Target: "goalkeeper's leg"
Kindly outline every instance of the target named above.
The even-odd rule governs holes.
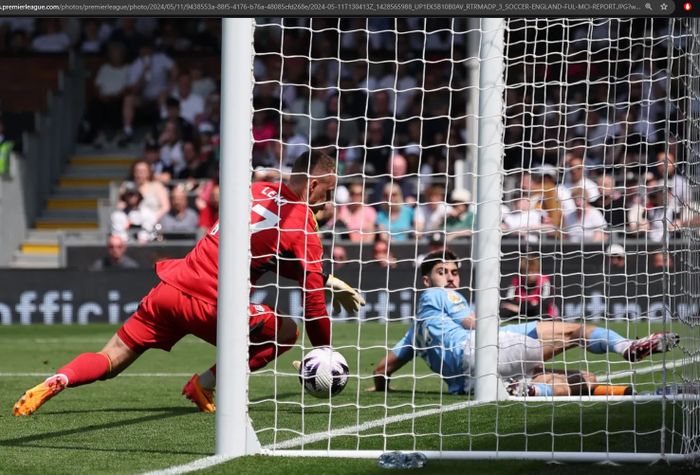
[[[252,372],[261,368],[290,349],[298,337],[298,329],[296,324],[291,318],[277,316],[266,306],[251,306],[250,332],[249,367]],[[214,394],[216,383],[216,364],[202,373],[193,375],[183,388],[182,393],[203,412],[215,412]],[[264,309],[254,309],[254,307],[264,307]]]
[[[13,408],[13,415],[29,415],[33,413],[46,402],[66,388],[78,386],[114,377],[124,370],[149,348],[158,348],[168,351],[187,333],[180,324],[183,319],[189,318],[203,322],[202,328],[216,328],[216,306],[201,302],[173,287],[161,282],[154,287],[142,301],[137,310],[98,353],[85,353],[80,355],[42,383],[26,391]]]
[[[48,378],[43,382],[26,391],[13,407],[13,416],[27,416],[32,414],[46,402],[68,387],[74,387],[91,383],[100,380],[112,378],[125,369],[139,357],[140,353],[136,352],[127,346],[116,333],[99,353],[83,353],[61,368],[52,376]]]

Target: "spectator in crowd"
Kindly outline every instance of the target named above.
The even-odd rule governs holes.
[[[332,268],[333,272],[334,272],[342,268],[347,264],[348,260],[347,252],[345,248],[341,245],[336,243],[333,247],[332,253],[333,263]]]
[[[389,145],[389,141],[385,135],[384,120],[371,120],[367,122],[367,135],[365,140],[366,150],[365,152],[364,173],[370,176],[382,175],[387,173],[387,164],[389,164],[392,151]]]
[[[387,183],[384,188],[383,193],[383,199],[376,220],[377,229],[382,232],[382,240],[387,240],[391,239],[395,241],[405,242],[414,237],[415,226],[414,225],[414,209],[405,203],[403,197],[400,187],[394,183]]]
[[[326,202],[326,204],[319,210],[315,213],[315,217],[318,231],[321,235],[321,239],[333,239],[335,233],[339,233],[342,235],[345,231],[345,226],[343,222],[336,219],[336,206],[331,202]]]
[[[275,163],[275,160],[271,157],[274,155],[271,146],[272,141],[278,137],[278,132],[273,121],[272,121],[266,111],[256,111],[253,115],[253,119],[252,132],[254,141],[253,150],[253,167],[264,166],[280,167],[279,162]]]
[[[148,163],[154,176],[154,179],[160,181],[165,184],[170,181],[170,176],[160,159],[160,146],[155,140],[147,139],[144,145],[142,160]]]
[[[121,127],[122,111],[122,105],[128,82],[128,75],[129,67],[125,61],[125,50],[122,44],[116,43],[110,43],[108,47],[108,61],[102,64],[98,70],[94,83],[97,91],[97,97],[93,98],[87,116],[87,123],[83,131],[85,143],[93,141],[96,146],[100,147],[104,144],[105,138],[104,130],[106,126],[117,130]]]
[[[465,189],[454,189],[450,196],[450,206],[447,212],[446,227],[447,237],[448,241],[460,237],[470,237],[473,231],[475,214],[470,209],[472,195],[470,191]]]
[[[167,190],[163,184],[154,178],[154,174],[149,163],[143,160],[137,160],[132,165],[129,179],[133,181],[141,195],[143,199],[143,207],[149,211],[154,217],[154,223],[157,223],[170,209],[170,203]]]
[[[576,205],[576,211],[568,215],[564,219],[564,236],[569,240],[573,242],[606,242],[605,230],[607,226],[607,222],[600,211],[589,203],[584,190],[581,188],[575,188],[572,192],[572,196]]]
[[[415,213],[415,228],[418,233],[427,232],[444,229],[447,212],[446,196],[444,188],[438,185],[435,185],[428,188],[425,192],[426,202],[417,206]]]
[[[414,204],[416,201],[418,193],[418,180],[417,176],[409,176],[408,171],[408,162],[403,155],[396,153],[392,155],[389,167],[391,179],[400,186],[404,197],[407,203]],[[383,181],[379,180],[377,184],[382,184]],[[390,181],[388,179],[384,181]]]
[[[71,45],[70,37],[62,29],[60,20],[56,18],[42,18],[40,21],[40,34],[35,37],[32,42],[32,50],[39,53],[57,53],[67,51]]]
[[[564,183],[565,187],[571,190],[575,188],[581,188],[585,191],[587,199],[590,203],[594,203],[600,199],[600,193],[598,187],[595,182],[586,176],[585,169],[583,162],[583,158],[578,154],[570,152],[566,154],[567,178]]]
[[[622,193],[615,185],[613,177],[607,173],[598,177],[598,182],[600,193],[600,197],[596,205],[602,212],[609,227],[614,230],[624,230],[627,220],[627,213],[626,200]]]
[[[188,180],[188,188],[192,189],[195,187],[194,182],[208,177],[209,163],[202,157],[198,146],[194,140],[185,140],[182,145],[182,154],[185,166],[173,177],[178,180]]]
[[[156,139],[160,136],[169,122],[176,124],[183,140],[195,140],[197,136],[197,129],[189,122],[182,117],[180,111],[180,102],[177,98],[170,96],[165,101],[165,116],[151,132],[152,136]]]
[[[148,208],[136,184],[132,182],[125,182],[121,188],[120,198],[117,205],[117,209],[113,211],[110,217],[111,221],[111,234],[117,236],[127,243],[134,235],[139,243],[144,243],[153,240],[155,236],[154,231],[157,220],[156,215],[152,210]]]
[[[100,24],[96,18],[89,18],[84,20],[82,36],[80,43],[80,52],[91,54],[101,53],[104,39],[100,34]]]
[[[135,269],[139,268],[139,263],[126,254],[127,248],[127,242],[120,235],[110,235],[107,240],[107,254],[103,257],[96,260],[88,269],[92,271],[112,270],[127,269]]]
[[[205,74],[203,65],[201,62],[197,62],[191,67],[190,72],[192,80],[192,93],[200,96],[206,100],[206,98],[217,90],[217,85],[213,78]]]
[[[126,50],[127,56],[127,60],[131,62],[138,56],[140,47],[146,42],[146,37],[136,29],[136,18],[130,17],[124,17],[119,19],[115,28],[111,33],[109,40],[112,42],[117,42],[123,44]]]
[[[195,204],[200,216],[199,224],[200,232],[206,232],[213,227],[218,219],[220,191],[218,177],[207,181],[199,187],[198,194],[195,200]]]
[[[613,243],[607,248],[606,253],[607,260],[606,271],[612,273],[616,274],[620,273],[624,273],[626,269],[626,253],[624,248],[622,245]]]
[[[661,242],[665,239],[673,237],[678,227],[677,225],[682,215],[681,210],[677,205],[670,189],[658,184],[655,180],[652,180],[648,189],[648,201],[646,209],[646,219],[648,223],[648,237],[655,242]]]
[[[293,164],[297,157],[309,150],[308,141],[308,137],[296,131],[296,119],[288,114],[284,114],[282,120],[282,130],[281,134],[282,146],[282,167],[285,172],[290,172]]]
[[[534,252],[525,253],[520,259],[519,268],[519,274],[512,278],[510,287],[506,290],[506,295],[501,304],[501,318],[506,320],[519,319],[559,319],[559,310],[555,301],[554,289],[550,277],[542,274],[541,269],[541,258],[539,254]]]
[[[668,272],[673,270],[674,266],[674,262],[670,253],[659,250],[650,254],[649,262],[650,268],[650,272]]]
[[[660,184],[664,183],[666,179],[676,208],[683,206],[689,206],[695,199],[692,192],[693,189],[686,177],[678,173],[676,162],[676,157],[674,153],[662,151],[656,155],[656,159],[655,166],[652,170],[652,172]]]
[[[171,58],[163,53],[155,52],[151,43],[145,42],[140,45],[138,58],[131,64],[128,77],[129,87],[123,103],[123,135],[119,144],[124,145],[133,139],[133,126],[137,111],[141,112],[146,120],[153,120],[159,116],[159,103],[167,93],[177,75],[177,66]]]
[[[553,167],[544,167],[534,170],[532,174],[524,173],[521,179],[523,197],[533,199],[537,203],[536,207],[546,214],[547,218],[546,222],[554,227],[554,235],[559,237],[564,222],[565,216],[569,216],[573,213],[565,213],[563,208],[564,204],[561,199],[563,187],[557,186],[556,181],[556,172]],[[569,195],[568,190],[565,191],[567,199]]]
[[[503,229],[505,235],[518,234],[526,237],[532,241],[538,241],[542,233],[553,232],[554,228],[551,224],[547,214],[533,206],[532,198],[526,197],[515,198],[513,205],[513,210],[509,209],[503,213]]]
[[[164,173],[168,173],[172,177],[177,177],[187,166],[183,154],[183,146],[181,138],[181,134],[176,122],[168,121],[158,139],[160,147],[160,161],[162,164]]]
[[[343,223],[348,236],[350,240],[355,243],[368,243],[374,241],[376,236],[375,231],[375,224],[377,216],[376,210],[365,203],[365,190],[362,182],[353,182],[348,185],[349,200],[345,205],[341,206],[338,212],[337,219]]]
[[[397,267],[397,260],[393,253],[389,249],[389,243],[382,239],[377,239],[373,246],[373,260],[382,268],[390,268],[392,269]]]
[[[161,233],[196,233],[199,223],[199,216],[197,212],[188,205],[188,198],[186,188],[182,185],[178,185],[172,188],[170,196],[171,207],[169,212],[164,215],[159,221]]]
[[[419,145],[415,143],[408,143],[403,150],[403,156],[405,157],[407,164],[407,173],[413,175],[419,172],[421,149]]]
[[[180,116],[191,124],[196,126],[201,119],[204,113],[205,105],[204,98],[198,94],[192,91],[192,76],[187,72],[181,72],[177,81],[177,86],[171,95],[173,97],[179,101],[180,111]],[[161,112],[161,117],[166,117],[167,113],[162,107]]]

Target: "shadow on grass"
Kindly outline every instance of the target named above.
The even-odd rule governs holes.
[[[141,412],[145,411],[156,412],[154,414],[128,419],[95,424],[63,430],[48,432],[15,438],[7,439],[0,439],[0,446],[21,446],[32,447],[28,444],[44,440],[64,437],[76,434],[84,434],[91,431],[97,431],[105,429],[117,428],[159,420],[191,414],[197,412],[191,408],[183,407],[158,407],[160,408],[130,409],[86,410],[72,410],[50,413],[55,415],[59,414],[63,415],[73,413],[130,412]],[[103,449],[106,451],[112,451],[117,452],[121,450],[117,449]]]
[[[16,444],[24,449],[50,449],[76,451],[96,452],[117,453],[125,453],[132,454],[139,453],[165,455],[171,455],[175,454],[180,455],[207,456],[213,455],[212,451],[189,451],[179,450],[175,451],[169,450],[160,450],[140,448],[101,448],[93,446],[77,445],[61,445],[41,444]],[[7,444],[8,446],[13,444]]]

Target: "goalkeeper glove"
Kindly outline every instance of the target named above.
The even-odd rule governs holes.
[[[363,306],[367,303],[357,291],[341,280],[329,274],[326,280],[326,285],[332,296],[334,313],[339,313],[341,306],[351,313],[357,312],[361,306]]]

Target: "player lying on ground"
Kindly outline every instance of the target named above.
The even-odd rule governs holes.
[[[206,237],[201,239],[185,258],[159,262],[155,268],[160,281],[141,302],[137,310],[98,353],[83,353],[43,382],[25,392],[13,408],[13,415],[31,415],[48,400],[65,389],[115,377],[148,349],[159,348],[167,351],[185,335],[192,334],[212,344],[216,345],[219,229],[218,222]],[[313,212],[329,200],[336,185],[335,162],[329,155],[314,151],[303,154],[295,162],[289,184],[259,182],[252,185],[251,238],[251,280],[253,284],[267,271],[277,269],[280,276],[297,280],[304,290],[304,317],[308,335],[314,347],[330,345],[330,324],[326,309],[325,286],[338,291],[333,297],[349,309],[356,309],[365,302],[354,290],[336,278],[324,275],[321,268],[322,248],[317,232]],[[266,305],[250,305],[250,334],[249,364],[252,371],[260,368],[290,348],[297,340],[298,330],[293,320],[279,317]],[[185,394],[203,410],[214,410],[212,391],[198,381],[196,375],[184,389],[191,391]]]
[[[417,315],[405,335],[377,365],[374,371],[374,387],[369,390],[384,391],[389,390],[389,380],[392,375],[417,355],[423,358],[434,373],[441,374],[452,394],[465,394],[473,391],[474,339],[475,317],[466,299],[454,290],[460,286],[459,259],[451,250],[428,253],[421,266],[422,283],[426,288],[419,299]],[[678,335],[671,333],[657,333],[638,340],[629,340],[611,330],[594,326],[556,321],[543,321],[501,327],[499,334],[499,355],[498,368],[499,376],[504,380],[533,377],[529,384],[511,386],[510,392],[525,395],[570,395],[572,386],[583,392],[584,381],[588,387],[595,380],[590,373],[582,372],[575,374],[542,373],[543,363],[569,348],[580,346],[593,353],[616,353],[631,362],[638,361],[653,353],[667,351],[678,343]]]

